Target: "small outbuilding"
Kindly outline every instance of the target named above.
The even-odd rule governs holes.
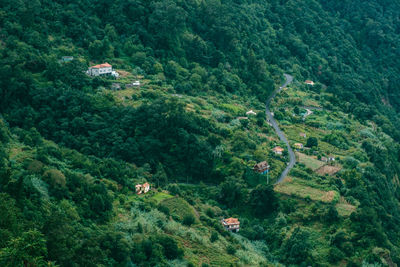
[[[305,146],[301,143],[295,143],[294,146],[296,149],[303,149],[304,147]]]
[[[273,152],[278,155],[282,155],[282,154],[284,150],[284,149],[279,146],[277,146],[273,148]]]
[[[250,111],[246,112],[246,115],[257,115],[257,113],[252,110],[248,110]]]
[[[74,60],[74,57],[72,56],[63,56],[61,59],[62,62],[68,62]]]
[[[314,84],[314,82],[310,80],[306,80],[305,83],[305,84],[313,86]]]

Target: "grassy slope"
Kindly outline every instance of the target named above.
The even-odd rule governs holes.
[[[296,211],[289,214],[291,221],[288,229],[292,229],[298,225],[305,225],[315,237],[314,253],[316,258],[323,262],[329,251],[329,224],[325,225],[320,222],[315,222],[312,218],[316,216],[314,208],[316,204],[321,205],[334,204],[342,220],[341,227],[348,227],[348,216],[358,208],[343,197],[332,183],[336,179],[340,179],[340,171],[334,174],[320,175],[315,171],[328,164],[320,160],[316,156],[333,156],[337,158],[333,167],[339,171],[347,158],[361,151],[360,146],[361,139],[357,130],[370,127],[355,120],[349,115],[337,110],[332,110],[324,107],[324,98],[330,95],[325,93],[318,94],[311,91],[300,83],[295,83],[276,97],[274,105],[280,109],[284,108],[287,114],[292,114],[296,103],[300,100],[300,109],[304,106],[319,107],[303,121],[300,117],[293,116],[294,121],[280,125],[288,138],[292,146],[296,142],[306,143],[306,138],[299,136],[301,132],[307,133],[307,137],[313,136],[317,138],[319,142],[318,149],[315,154],[305,150],[297,154],[300,164],[296,165],[295,169],[309,172],[311,179],[304,179],[304,177],[297,177],[295,172],[290,173],[291,177],[281,184],[275,187],[276,191],[282,194],[283,199],[288,197],[295,199],[298,203]],[[255,123],[255,119],[251,118],[247,127],[243,127],[236,117],[245,116],[246,111],[252,109],[258,112],[263,112],[263,105],[255,99],[244,99],[235,95],[226,96],[218,94],[199,96],[176,95],[169,93],[168,89],[163,89],[147,83],[144,87],[113,92],[115,97],[121,99],[121,104],[136,106],[145,101],[149,95],[177,97],[186,104],[186,112],[193,112],[213,121],[220,127],[228,129],[231,134],[222,140],[225,151],[230,151],[239,162],[250,167],[256,162],[255,158],[268,160],[271,166],[271,173],[272,181],[278,177],[285,165],[284,160],[278,158],[270,152],[271,148],[280,143],[271,128],[267,125],[260,127]],[[205,249],[209,244],[202,248],[199,243],[193,242],[188,243],[182,240],[188,257],[195,262],[237,262],[237,259],[226,257],[219,254],[218,250]],[[234,151],[234,133],[243,133],[255,143],[256,147],[252,149],[247,148],[242,151]],[[321,140],[335,131],[340,131],[345,137],[348,142],[347,148],[341,148]],[[181,203],[176,197],[157,202],[168,203],[168,208],[174,212],[190,209],[184,208],[180,209]],[[241,214],[251,219],[250,215]],[[183,215],[178,212],[178,218]],[[285,234],[290,237],[290,231]],[[201,233],[203,239],[205,232]]]

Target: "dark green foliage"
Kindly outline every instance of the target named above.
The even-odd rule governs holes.
[[[160,243],[164,250],[164,254],[167,259],[174,259],[179,257],[182,256],[182,251],[178,248],[177,243],[175,240],[168,236],[163,236],[156,239],[158,243]]]
[[[241,204],[240,202],[244,199],[245,193],[243,187],[243,185],[237,180],[232,177],[228,177],[227,181],[223,182],[220,187],[220,193],[219,198],[221,202],[225,204],[229,207],[237,206],[237,205]]]
[[[21,237],[13,239],[8,242],[7,247],[0,249],[0,264],[7,267],[20,266],[46,266],[45,257],[47,256],[46,241],[43,235],[39,231],[35,230],[30,230],[30,231],[22,233]]]
[[[251,192],[250,197],[250,204],[255,215],[259,217],[264,217],[268,215],[272,212],[276,210],[278,206],[278,200],[275,194],[276,194],[274,190],[272,185],[259,185]]]
[[[213,242],[217,241],[219,237],[217,232],[215,231],[213,231],[210,238],[210,241]]]
[[[337,248],[336,247],[332,247],[329,251],[329,254],[328,259],[330,263],[336,263],[341,260],[345,257],[344,253]]]
[[[310,253],[312,248],[311,244],[310,235],[309,231],[300,227],[294,228],[294,230],[289,239],[283,244],[282,249],[282,255],[284,255],[286,262],[292,264],[298,264],[305,263],[310,261]]]
[[[234,255],[236,252],[236,248],[232,245],[228,245],[226,249],[228,254]]]
[[[326,211],[325,220],[329,223],[336,223],[339,218],[339,216],[335,206],[330,204]]]
[[[309,137],[307,140],[306,147],[311,147],[309,148],[316,147],[318,146],[318,139],[315,137]]]
[[[187,226],[191,226],[195,221],[195,218],[193,214],[186,214],[183,218],[183,219],[182,223]]]

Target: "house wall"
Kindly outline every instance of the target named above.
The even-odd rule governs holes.
[[[95,68],[91,68],[90,70],[89,68],[89,74],[93,76],[98,76],[99,74],[99,69]]]
[[[90,68],[89,70],[89,74],[93,76],[96,76],[108,74],[112,72],[112,67],[107,67],[105,68]]]
[[[112,72],[112,67],[107,67],[105,68],[100,68],[99,71],[99,75],[107,74]]]

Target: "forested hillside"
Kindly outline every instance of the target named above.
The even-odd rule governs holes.
[[[270,265],[333,266],[365,266],[369,264],[395,266],[400,263],[400,163],[400,116],[400,2],[380,0],[350,1],[286,0],[165,0],[161,1],[129,0],[22,0],[12,1],[0,0],[0,208],[0,266],[266,266]],[[271,101],[275,117],[296,152],[297,163],[283,183],[273,186],[288,161],[287,150],[280,155],[273,152],[273,148],[284,146],[265,117],[265,101],[272,92],[282,84],[284,72],[293,75],[295,81]],[[86,75],[88,67],[108,61],[119,74],[119,78]],[[228,217],[239,217],[241,230],[235,235],[223,229],[220,220]],[[267,177],[251,170],[255,164],[266,160],[271,167]],[[135,184],[151,183],[152,190],[144,195],[135,195]],[[314,80],[315,86],[305,85],[303,80]],[[137,80],[141,87],[131,87]]]

